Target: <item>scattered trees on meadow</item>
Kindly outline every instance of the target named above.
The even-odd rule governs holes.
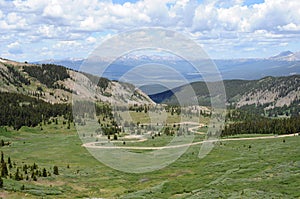
[[[5,156],[3,152],[1,152],[1,164],[0,171],[1,169],[0,176],[0,188],[4,187],[3,186],[3,178],[9,178],[18,181],[26,180],[27,181],[31,180],[36,181],[38,180],[38,177],[46,177],[51,176],[51,174],[46,168],[40,169],[38,165],[35,163],[31,165],[24,164],[21,166],[19,165],[15,162],[12,164],[11,158],[9,156],[6,163],[5,158]],[[57,166],[53,166],[53,172],[55,175],[59,175]]]

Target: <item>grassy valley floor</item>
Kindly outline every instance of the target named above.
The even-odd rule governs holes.
[[[132,174],[116,171],[95,160],[82,145],[74,127],[68,130],[66,125],[57,125],[51,124],[44,126],[42,131],[39,126],[34,128],[22,127],[19,131],[7,130],[10,132],[1,133],[0,138],[12,142],[11,146],[5,146],[0,148],[3,152],[7,161],[8,155],[16,165],[21,167],[25,164],[31,165],[35,163],[41,168],[45,168],[52,173],[54,165],[59,167],[59,175],[52,175],[44,178],[40,177],[35,181],[30,179],[18,181],[9,178],[3,179],[5,188],[1,189],[0,197],[5,198],[125,198],[300,198],[299,188],[300,184],[300,136],[270,139],[230,141],[224,141],[217,143],[212,152],[202,159],[197,157],[201,145],[191,146],[185,154],[172,164],[163,169],[149,173],[139,174]],[[13,175],[16,168],[12,168]]]

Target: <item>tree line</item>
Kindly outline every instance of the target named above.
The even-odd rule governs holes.
[[[300,116],[296,116],[288,118],[277,118],[275,119],[263,117],[262,116],[248,115],[244,113],[240,113],[237,117],[230,116],[231,118],[233,117],[235,122],[227,124],[224,128],[221,133],[221,136],[227,136],[239,134],[279,134],[277,135],[284,134],[291,134],[296,133],[300,131]]]
[[[34,127],[40,123],[47,120],[51,117],[55,117],[59,116],[68,115],[72,118],[71,109],[71,105],[67,104],[51,104],[41,100],[24,95],[16,93],[0,92],[0,126],[10,126],[17,130],[23,126]]]
[[[41,66],[37,65],[33,66],[24,66],[23,69],[28,75],[35,78],[41,82],[41,83],[46,85],[49,88],[55,88],[58,86],[54,83],[60,80],[62,81],[70,77],[66,68],[62,66],[51,64],[42,64]]]

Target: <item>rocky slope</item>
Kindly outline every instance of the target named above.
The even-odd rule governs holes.
[[[71,102],[73,97],[108,102],[118,104],[122,103],[133,104],[153,104],[154,102],[144,93],[130,84],[114,81],[103,78],[99,78],[95,76],[68,69],[64,67],[50,64],[37,65],[35,64],[21,63],[1,58],[0,59],[0,91],[5,92],[16,92],[41,99],[47,102],[56,103],[64,103]]]
[[[295,105],[299,105],[300,95],[300,75],[292,75],[294,76],[276,77],[266,77],[259,80],[225,80],[224,84],[226,92],[226,97],[228,105],[231,105],[239,108],[242,107],[252,105],[263,107],[265,110],[272,109],[277,107],[281,107]],[[176,103],[175,93],[176,94],[184,93],[187,88],[186,86],[182,86],[174,89],[171,91],[167,91],[150,96],[153,100],[157,102],[170,103]],[[200,104],[203,105],[208,105],[210,101],[209,93],[207,88],[205,82],[195,82],[191,84],[193,88]]]

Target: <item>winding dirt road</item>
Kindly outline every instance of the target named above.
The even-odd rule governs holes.
[[[268,139],[272,139],[288,137],[299,136],[299,134],[298,133],[294,134],[290,134],[274,136],[265,136],[259,137],[239,138],[234,138],[220,139],[208,140],[197,142],[185,144],[177,145],[166,146],[158,147],[148,147],[128,146],[100,146],[95,144],[99,144],[99,142],[92,142],[83,144],[82,146],[89,148],[109,149],[122,149],[141,150],[159,150],[164,149],[177,148],[190,146],[202,144],[206,142],[231,141],[251,140]],[[200,126],[196,127],[199,128],[199,127]]]

